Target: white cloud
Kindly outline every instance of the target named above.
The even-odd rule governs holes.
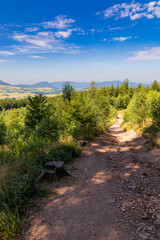
[[[50,31],[43,31],[41,32],[29,34],[26,34],[18,32],[15,32],[12,38],[20,43],[22,43],[16,46],[14,46],[14,50],[15,50],[17,54],[27,54],[50,53],[58,52],[69,53],[75,53],[75,54],[80,52],[79,48],[74,44],[68,44],[61,40],[59,35],[59,37],[57,37],[55,33]],[[62,31],[60,31],[60,32],[62,38],[66,38],[70,35],[66,35],[69,34]],[[72,29],[72,31],[76,31],[78,29]]]
[[[109,30],[120,30],[124,29],[124,27],[109,27]]]
[[[8,56],[15,55],[15,53],[10,51],[0,51],[0,55]]]
[[[30,56],[31,58],[38,59],[46,59],[46,57],[33,55],[34,56]]]
[[[37,27],[28,27],[24,29],[28,32],[34,32],[39,30],[39,28]]]
[[[52,48],[52,43],[57,43],[57,41],[53,35],[53,33],[51,32],[49,33],[48,31],[45,35],[44,32],[40,32],[36,34],[30,34],[16,33],[14,34],[13,39],[18,41],[21,42],[29,43],[38,47],[40,47],[48,49]]]
[[[76,23],[74,22],[76,21],[70,18],[66,18],[68,17],[65,15],[63,16],[57,16],[55,19],[55,21],[45,21],[41,23],[44,28],[47,29],[52,28],[61,29],[65,29],[71,26],[72,23]]]
[[[109,18],[114,17],[116,20],[120,18],[124,18],[128,17],[132,20],[135,20],[143,18],[151,19],[156,18],[154,17],[160,18],[160,1],[151,1],[148,3],[143,4],[138,2],[133,1],[129,3],[116,4],[111,7],[110,7],[104,11],[103,10],[103,14],[105,18]]]
[[[59,31],[55,33],[55,34],[57,38],[61,38],[61,37],[65,39],[66,38],[70,37],[72,34],[72,32],[78,31],[82,31],[81,30],[80,28],[72,28],[74,29],[69,29],[65,31]]]
[[[96,30],[94,29],[90,29],[91,33],[94,34]]]
[[[155,47],[151,48],[147,50],[145,50],[134,52],[132,57],[131,57],[127,59],[131,61],[146,60],[160,60],[160,47]]]
[[[113,39],[114,41],[118,41],[122,42],[132,38],[133,37],[130,36],[126,37],[114,37]]]
[[[108,40],[105,38],[101,41],[106,42]]]
[[[31,54],[36,56],[40,53],[52,53],[56,52],[71,53],[79,53],[80,49],[73,43],[68,43],[64,40],[68,38],[73,34],[73,32],[78,35],[84,35],[86,34],[84,30],[80,28],[77,28],[72,26],[74,22],[76,21],[70,18],[69,18],[65,15],[61,16],[57,16],[54,21],[48,21],[40,23],[24,26],[23,30],[12,31],[12,33],[7,35],[8,37],[13,39],[16,43],[9,47],[5,46],[4,45],[2,50],[4,49],[4,46],[6,51],[1,51],[0,50],[0,55],[9,56],[9,55],[22,54]],[[51,28],[53,29],[48,29]]]
[[[64,37],[62,38],[67,38],[72,34],[72,30],[70,29],[66,30],[68,31],[60,31],[55,33],[55,35],[59,38]]]

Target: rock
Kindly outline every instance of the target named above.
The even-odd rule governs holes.
[[[156,216],[159,221],[160,219],[160,212],[158,212]]]
[[[151,191],[149,189],[145,189],[144,192],[144,193],[146,196],[150,196],[151,195]]]
[[[143,219],[145,220],[149,218],[147,214],[145,214],[142,216],[142,220]]]
[[[67,174],[69,176],[76,177],[76,176],[69,168],[68,170],[66,166],[63,167],[65,174]]]

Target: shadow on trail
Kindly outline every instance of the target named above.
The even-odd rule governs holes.
[[[60,186],[56,188],[57,196],[44,201],[43,210],[32,222],[29,230],[26,236],[26,240],[101,240],[139,240],[133,225],[131,227],[132,231],[126,230],[121,222],[122,215],[126,222],[128,215],[122,214],[121,210],[120,210],[114,206],[119,196],[123,195],[121,202],[122,206],[128,197],[137,198],[136,193],[141,198],[141,192],[139,187],[131,189],[127,187],[133,184],[133,180],[139,176],[141,176],[143,171],[142,166],[146,166],[151,159],[142,143],[144,142],[144,138],[136,138],[132,140],[121,143],[117,140],[118,134],[122,134],[122,130],[113,125],[113,126],[110,130],[112,134],[105,133],[99,137],[89,145],[84,148],[83,155],[74,162],[70,167],[74,167],[77,177],[65,177],[60,180]],[[135,210],[136,218],[139,219],[139,212]],[[146,180],[149,185],[150,178]],[[130,208],[134,207],[131,203],[129,207]],[[141,154],[143,154],[143,158],[142,160]],[[153,180],[153,186],[155,183]]]

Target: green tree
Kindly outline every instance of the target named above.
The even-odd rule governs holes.
[[[148,116],[149,115],[149,111],[147,103],[147,94],[145,90],[143,88],[142,90],[136,91],[134,95],[127,108],[127,112],[126,110],[124,119],[127,120],[133,123],[138,123],[136,124],[142,125]]]
[[[62,89],[63,97],[64,101],[68,100],[70,103],[72,95],[74,91],[74,90],[73,86],[68,83],[64,84],[64,85]]]
[[[6,131],[7,131],[5,123],[3,119],[1,117],[0,119],[0,144],[4,144],[5,140],[4,142],[4,139],[6,135]]]
[[[122,86],[124,90],[124,94],[128,94],[129,92],[129,80],[127,79],[126,78],[122,84]]]
[[[47,118],[45,117],[49,114],[49,110],[50,110],[47,104],[47,100],[46,97],[41,94],[40,94],[33,97],[28,97],[27,114],[26,113],[25,123],[27,126],[33,129],[35,129],[37,124],[38,125],[41,121],[42,119]]]
[[[160,126],[160,96],[159,94],[154,96],[156,97],[152,100],[151,105],[151,111],[153,123],[155,126],[159,128]]]
[[[160,88],[158,82],[155,80],[151,85],[151,90],[155,90],[159,91]]]

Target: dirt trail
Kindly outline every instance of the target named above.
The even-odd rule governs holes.
[[[70,165],[77,177],[65,177],[61,179],[58,187],[53,186],[57,192],[56,196],[44,200],[40,199],[36,202],[43,210],[29,217],[30,225],[24,236],[26,240],[127,240],[160,239],[158,216],[160,221],[160,215],[156,215],[160,209],[160,194],[158,197],[159,185],[159,168],[152,166],[152,159],[154,163],[155,158],[153,152],[148,152],[144,144],[146,140],[132,131],[124,133],[120,127],[122,120],[121,116],[118,116],[118,122],[110,128],[110,133],[103,134],[85,148],[81,157]]]

